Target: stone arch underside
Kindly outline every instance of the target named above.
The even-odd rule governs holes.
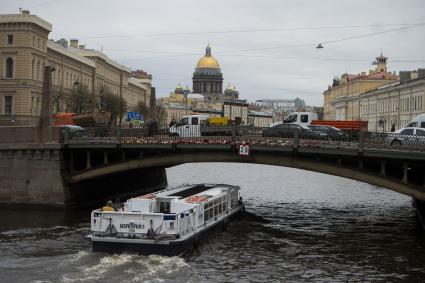
[[[248,163],[280,166],[299,169],[342,177],[378,186],[403,194],[410,196],[416,199],[425,201],[425,191],[417,186],[409,184],[405,184],[400,181],[371,172],[341,166],[337,164],[328,163],[316,160],[306,159],[300,157],[290,156],[275,155],[260,153],[252,153],[250,156],[244,157],[239,156],[234,153],[224,152],[183,152],[179,153],[170,153],[136,159],[126,160],[121,162],[109,164],[77,173],[69,177],[69,183],[77,183],[120,173],[148,168],[164,168],[171,167],[187,163],[210,162],[223,162]]]

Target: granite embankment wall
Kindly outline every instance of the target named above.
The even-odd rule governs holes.
[[[108,175],[88,181],[73,183],[68,183],[69,171],[69,154],[57,143],[46,143],[40,144],[32,143],[0,144],[0,204],[23,204],[69,206],[104,203],[105,200],[117,197],[125,198],[129,196],[152,192],[167,185],[167,179],[165,169],[156,167],[140,169]]]
[[[62,174],[63,166],[61,166],[61,150],[59,144],[20,144],[0,144],[0,203],[47,204],[64,204],[66,201],[66,192]]]

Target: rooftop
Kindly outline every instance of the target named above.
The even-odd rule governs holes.
[[[84,49],[80,48],[76,49],[75,48],[71,48],[69,49],[74,50],[77,52],[82,56],[87,57],[98,57],[102,59],[111,65],[119,69],[127,72],[129,73],[132,71],[127,67],[125,66],[120,64],[106,56],[105,54],[100,51],[95,50],[91,49]]]
[[[52,31],[52,24],[42,19],[36,15],[33,15],[29,13],[29,11],[24,12],[23,10],[23,13],[19,14],[10,14],[0,15],[0,23],[30,23],[35,24],[41,27],[50,32]]]
[[[68,49],[65,48],[60,45],[55,43],[51,41],[48,41],[47,44],[47,48],[48,48],[57,52],[65,55],[73,59],[88,65],[94,68],[95,66],[95,62],[82,56],[72,50]]]

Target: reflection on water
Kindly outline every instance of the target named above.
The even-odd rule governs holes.
[[[268,166],[217,163],[213,164],[192,164],[175,167],[167,170],[170,184],[211,182],[236,184],[241,186],[246,206],[249,211],[270,221],[266,223],[249,219],[231,223],[226,231],[217,234],[198,248],[181,257],[142,256],[125,254],[113,255],[90,252],[90,244],[85,238],[89,228],[89,211],[81,209],[64,213],[53,210],[16,210],[9,208],[0,210],[0,282],[215,282],[282,282],[327,282],[366,281],[373,282],[406,281],[417,282],[425,280],[425,239],[423,233],[419,231],[410,198],[393,192],[350,180],[292,169]]]

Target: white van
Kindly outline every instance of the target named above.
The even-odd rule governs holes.
[[[425,114],[421,114],[417,116],[416,116],[412,121],[408,123],[405,127],[412,127],[425,128]]]
[[[210,117],[207,115],[186,115],[181,118],[177,123],[169,128],[169,134],[173,136],[188,137],[200,137],[201,135],[201,125],[205,126],[207,121]]]
[[[313,120],[317,120],[317,114],[310,112],[294,112],[292,113],[291,113],[283,119],[283,123],[293,124],[304,125],[302,126],[307,126],[311,125]]]

